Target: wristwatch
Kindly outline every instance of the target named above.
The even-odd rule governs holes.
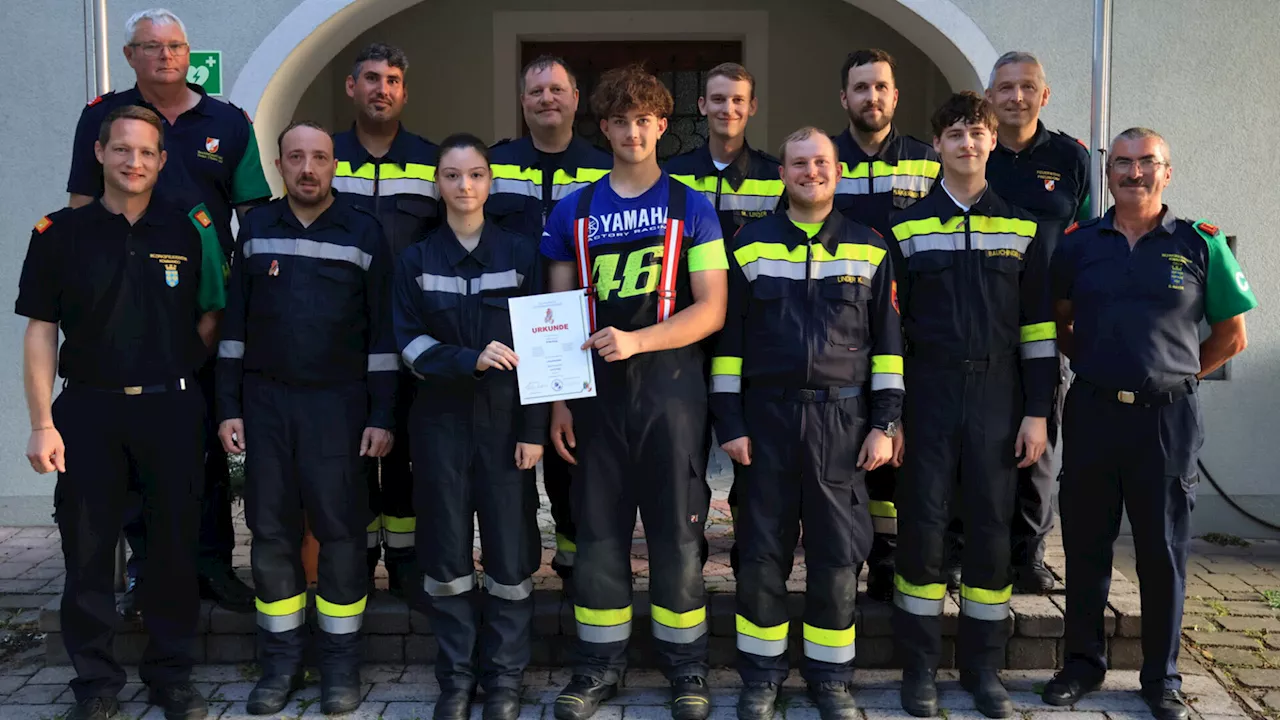
[[[873,428],[881,430],[886,437],[892,439],[899,433],[899,423],[896,421],[891,421],[882,425],[873,425]]]

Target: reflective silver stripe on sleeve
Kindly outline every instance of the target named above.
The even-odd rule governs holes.
[[[1056,340],[1051,339],[1032,341],[1033,342],[1022,343],[1019,350],[1021,358],[1026,359],[1053,358],[1057,356],[1057,351]]]
[[[368,355],[367,372],[375,372],[398,371],[400,364],[400,357],[395,353],[374,353]]]
[[[518,195],[533,198],[540,201],[542,196],[541,188],[532,181],[507,178],[494,178],[490,192],[491,196],[497,194],[507,194]]]
[[[401,357],[408,366],[412,367],[418,358],[425,352],[436,345],[441,344],[435,339],[426,335],[420,335],[410,342],[401,353]]]
[[[319,628],[324,632],[337,635],[354,633],[360,630],[362,623],[363,613],[350,616],[338,617],[318,613],[317,618]]]
[[[710,393],[741,393],[741,376],[725,375],[711,375]]]
[[[305,608],[286,615],[269,615],[259,611],[257,615],[257,625],[268,632],[276,633],[285,632],[302,626],[305,621]]]
[[[890,535],[897,535],[897,519],[892,517],[884,517],[872,516],[873,532],[877,534]]]
[[[761,259],[752,261],[741,267],[743,273],[749,282],[761,276],[782,278],[796,280],[805,280],[806,263],[794,263],[782,260]]]
[[[657,640],[678,644],[686,644],[694,642],[707,633],[707,624],[704,620],[691,628],[675,628],[664,625],[654,620],[652,624],[653,637]]]
[[[899,374],[885,373],[873,373],[871,376],[871,391],[894,389],[905,391],[905,385],[903,376]]]
[[[846,663],[854,660],[856,653],[856,648],[854,644],[841,647],[832,647],[804,640],[804,653],[806,657],[811,659],[835,664]]]
[[[243,256],[247,258],[257,254],[271,254],[304,257],[326,260],[335,260],[349,262],[367,271],[372,261],[372,255],[357,247],[297,238],[252,238],[244,243]]]
[[[375,193],[375,181],[371,179],[337,176],[332,179],[332,188],[338,192],[372,197]]]
[[[894,605],[908,613],[920,616],[929,617],[943,615],[944,599],[932,600],[910,596],[905,594],[899,590],[895,590]]]
[[[243,359],[245,348],[245,343],[241,341],[235,341],[225,340],[219,342],[218,353],[218,358],[235,359]]]
[[[496,582],[490,575],[485,574],[484,587],[489,594],[502,599],[512,601],[519,601],[530,597],[532,592],[532,582],[530,578],[525,579],[517,585],[507,585]]]
[[[786,653],[788,645],[787,638],[771,641],[757,638],[737,632],[737,649],[743,652],[766,657],[777,657]]]
[[[629,640],[631,633],[631,620],[619,625],[611,626],[600,626],[585,624],[577,621],[576,625],[578,638],[585,643],[604,644]]]
[[[1009,603],[987,604],[969,600],[962,597],[960,604],[960,611],[962,615],[978,620],[989,621],[1001,621],[1009,616]]]
[[[467,280],[460,277],[436,275],[424,272],[415,279],[420,289],[425,292],[429,291],[449,293],[461,295],[467,295]]]
[[[423,586],[426,593],[433,597],[446,597],[458,595],[473,590],[476,586],[475,574],[471,573],[447,582],[438,581],[424,574]]]
[[[757,211],[770,212],[775,209],[779,201],[779,197],[774,196],[741,195],[731,194],[721,194],[719,210]]]
[[[469,281],[470,293],[474,295],[486,290],[494,290],[518,288],[523,281],[523,275],[514,270],[492,273],[484,273]]]
[[[379,190],[380,194],[385,196],[403,194],[409,194],[420,195],[433,200],[439,198],[437,185],[433,181],[413,178],[399,178],[395,179],[380,179]]]

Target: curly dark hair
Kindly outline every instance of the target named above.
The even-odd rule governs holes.
[[[934,138],[940,138],[945,129],[962,120],[967,125],[985,125],[993,134],[999,124],[993,108],[983,97],[972,91],[964,91],[952,95],[936,110],[932,117],[931,122]]]
[[[648,72],[638,63],[606,71],[600,78],[591,95],[590,106],[593,113],[602,120],[634,110],[652,114],[660,118],[669,117],[673,110],[673,98],[667,88],[653,75]]]

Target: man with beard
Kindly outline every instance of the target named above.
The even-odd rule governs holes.
[[[331,136],[313,122],[291,124],[280,136],[278,164],[288,195],[249,213],[241,230],[231,278],[224,334],[218,350],[219,438],[227,452],[239,454],[254,445],[246,457],[246,519],[254,537],[252,556],[262,677],[248,697],[247,708],[252,715],[277,713],[301,684],[307,594],[300,553],[305,519],[320,544],[316,601],[322,710],[327,714],[348,712],[360,704],[360,629],[367,593],[364,552],[369,513],[365,458],[381,458],[391,449],[398,356],[391,327],[389,251],[375,216],[331,191],[335,163]]]
[[[815,128],[803,128],[785,139],[780,152],[789,205],[786,214],[773,215],[743,228],[732,240],[729,307],[712,364],[723,370],[712,377],[710,404],[722,445],[738,464],[738,540],[741,554],[736,619],[739,671],[745,684],[738,703],[739,720],[770,720],[779,688],[788,673],[788,616],[786,579],[803,522],[808,573],[804,613],[802,674],[823,720],[859,717],[850,692],[855,652],[854,601],[858,570],[871,542],[871,523],[862,473],[888,462],[903,397],[901,329],[891,257],[880,235],[832,210],[840,168],[831,139]]]
[[[403,128],[399,121],[408,99],[406,76],[409,63],[401,48],[375,42],[359,52],[345,86],[357,115],[352,129],[334,135],[334,152],[338,163],[332,188],[348,196],[349,201],[372,212],[382,222],[392,262],[406,249],[439,224],[438,193],[435,182],[437,146]],[[398,442],[387,456],[370,465],[370,497],[375,516],[367,529],[367,575],[371,589],[379,556],[384,554],[390,592],[406,600],[412,599],[418,591],[415,546],[416,521],[412,501],[412,484],[408,442]],[[407,369],[398,374],[395,433],[404,438],[416,383]]]
[[[849,127],[834,140],[843,167],[835,201],[837,209],[850,219],[872,228],[886,238],[892,238],[891,219],[895,213],[910,206],[929,192],[941,170],[937,154],[930,145],[898,132],[892,123],[898,100],[894,58],[882,49],[862,49],[849,54],[841,70],[841,103],[849,118]],[[875,534],[868,560],[868,596],[886,602],[893,597],[894,552],[897,542],[897,512],[894,502],[896,467],[901,464],[903,436],[896,435],[893,461],[867,473],[866,479]],[[888,243],[900,281],[905,269],[895,241]]]
[[[1017,206],[1033,214],[1047,244],[1044,252],[1051,257],[1061,234],[1073,221],[1088,218],[1089,172],[1089,153],[1079,141],[1061,132],[1050,132],[1039,119],[1040,111],[1048,102],[1050,94],[1042,65],[1034,55],[1014,50],[1000,57],[993,68],[986,96],[999,118],[998,143],[987,164],[987,178],[995,192]],[[1049,448],[1035,465],[1019,470],[1017,504],[1013,518],[1011,542],[1015,592],[1040,593],[1052,589],[1055,580],[1043,564],[1044,540],[1053,523],[1052,498],[1055,478],[1052,473],[1052,450],[1057,444],[1066,371],[1065,357],[1060,357],[1060,386],[1047,424]]]
[[[1111,578],[1113,551],[1123,512],[1130,520],[1136,554],[1142,613],[1141,695],[1157,720],[1183,720],[1190,715],[1182,693],[1178,662],[1191,519],[1199,478],[1196,461],[1205,433],[1197,392],[1200,380],[1246,348],[1245,314],[1258,304],[1220,229],[1204,220],[1181,220],[1161,201],[1172,174],[1170,148],[1161,134],[1146,128],[1129,128],[1113,139],[1108,156],[1108,185],[1116,205],[1104,216],[1067,230],[1052,261],[1054,311],[1060,340],[1076,377],[1067,396],[1063,427],[1064,451],[1060,497],[1067,576],[1064,667],[1043,689],[1046,704],[1070,706],[1101,685],[1107,668],[1104,617]],[[1208,322],[1211,334],[1201,341],[1200,323]]]
[[[499,142],[491,148],[490,159],[493,181],[485,211],[500,227],[533,239],[540,238],[546,220],[560,200],[576,190],[605,176],[612,165],[612,157],[573,134],[579,99],[576,79],[562,58],[541,55],[527,65],[520,77],[520,99],[524,118],[530,132],[527,137]],[[564,580],[571,578],[576,556],[576,534],[571,511],[571,476],[568,464],[555,452],[543,455],[543,480],[555,525],[556,549],[551,565]]]

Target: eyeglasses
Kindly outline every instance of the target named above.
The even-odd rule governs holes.
[[[170,54],[176,57],[183,57],[189,54],[190,47],[188,43],[131,43],[129,47],[139,48],[143,56],[149,58],[157,58],[162,56],[164,50],[168,50]]]
[[[1143,174],[1148,174],[1153,173],[1159,166],[1168,166],[1168,162],[1156,160],[1148,157],[1135,160],[1128,158],[1118,158],[1110,160],[1110,165],[1113,170],[1120,173],[1125,174],[1129,173],[1136,164]]]

